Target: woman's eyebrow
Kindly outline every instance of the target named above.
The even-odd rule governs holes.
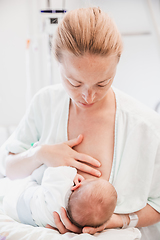
[[[106,79],[97,83],[98,84],[102,83],[106,81],[108,81],[112,79],[112,77],[107,79]]]
[[[68,79],[70,79],[75,81],[79,83],[83,83],[82,82],[71,77],[64,76]],[[112,79],[112,77],[107,79],[106,79],[102,81],[96,83],[96,84],[100,84],[106,81],[108,81]]]

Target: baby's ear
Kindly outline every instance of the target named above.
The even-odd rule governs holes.
[[[78,183],[72,187],[71,190],[74,191],[80,187],[81,185],[81,183]]]

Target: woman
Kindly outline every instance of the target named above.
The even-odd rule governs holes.
[[[150,226],[160,221],[160,187],[158,183],[160,179],[159,173],[160,169],[160,118],[158,114],[117,90],[111,87],[122,50],[122,43],[120,35],[116,27],[108,15],[102,12],[98,7],[73,10],[65,15],[57,30],[55,38],[54,51],[60,67],[63,87],[59,85],[47,87],[39,92],[34,98],[24,118],[15,132],[1,149],[1,161],[5,166],[7,176],[13,179],[26,177],[42,164],[49,166],[69,165],[77,168],[79,172],[86,178],[101,177],[112,182],[118,193],[118,200],[115,212],[108,222],[96,229],[85,227],[82,231],[93,234],[106,228],[128,227],[145,227]],[[57,213],[53,213],[57,227],[62,234],[68,231],[79,232],[81,231],[70,222],[63,208],[60,217]],[[30,143],[39,141],[39,146],[31,148]],[[157,229],[157,236],[160,236]]]

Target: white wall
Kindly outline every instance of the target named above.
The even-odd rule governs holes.
[[[25,112],[25,91],[26,87],[25,62],[25,56],[26,38],[27,26],[26,5],[26,0],[1,0],[0,3],[0,125],[12,125],[16,124]]]
[[[32,41],[31,50],[34,57],[32,67],[31,73],[32,79],[31,83],[32,93],[47,83],[45,76],[45,69],[43,73],[41,67],[47,68],[45,58],[43,58],[43,49],[39,47],[39,42],[47,35],[41,34],[40,27],[39,9],[46,7],[47,0],[1,0],[0,3],[0,125],[17,125],[24,113],[26,108],[27,96],[26,91],[30,89],[27,81],[28,77],[26,74],[26,42],[29,37]],[[91,5],[99,5],[104,11],[109,12],[114,19],[123,35],[124,43],[124,52],[120,61],[117,74],[115,80],[115,86],[116,86],[153,108],[160,99],[160,45],[147,3],[149,0],[87,0],[66,0],[66,6],[67,10],[79,7]],[[156,20],[160,26],[159,10],[157,9],[158,0],[151,0],[155,10]],[[51,2],[52,6],[58,7],[63,4],[63,0],[59,1],[53,0]],[[141,33],[148,32],[148,35],[135,35],[135,33]],[[54,71],[54,78],[56,78],[58,72]],[[132,35],[127,36],[128,32]]]
[[[124,51],[120,62],[118,68],[117,74],[115,80],[114,85],[125,92],[136,98],[150,107],[154,109],[157,104],[160,100],[160,38],[157,34],[156,27],[153,20],[151,11],[149,1],[145,0],[141,1],[137,0],[133,1],[126,1],[126,3],[133,2],[130,6],[127,11],[120,11],[124,14],[118,17],[123,20],[118,22],[118,18],[115,18],[116,22],[120,29],[123,37],[124,45]],[[156,1],[151,1],[153,4],[153,9],[156,9]],[[160,21],[156,23],[160,25]],[[160,7],[159,9],[159,15],[160,13]]]

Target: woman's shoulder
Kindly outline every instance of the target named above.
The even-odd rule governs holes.
[[[33,100],[31,100],[37,104],[45,104],[45,105],[47,104],[56,103],[57,105],[58,101],[62,101],[64,99],[68,96],[65,90],[62,85],[63,84],[53,84],[55,85],[51,85],[43,88],[38,91],[33,98]]]
[[[46,96],[46,95],[51,96],[49,95],[53,96],[57,95],[58,96],[62,94],[65,94],[65,91],[62,84],[53,84],[55,85],[50,85],[43,88],[38,91],[35,96],[39,97]]]
[[[69,105],[67,105],[69,101],[69,97],[65,90],[61,84],[57,84],[49,86],[48,86],[41,89],[35,94],[30,103],[27,111],[33,110],[36,115],[40,114],[44,115],[47,111],[51,111],[51,112],[57,109],[58,108],[62,109],[65,105],[66,107]]]
[[[160,133],[160,114],[159,114],[155,111],[149,107],[137,100],[125,93],[115,88],[113,88],[114,91],[116,96],[118,111],[119,109],[119,114],[123,115],[123,118],[127,119],[125,120],[127,121],[131,121],[135,123],[142,124],[155,129]]]

